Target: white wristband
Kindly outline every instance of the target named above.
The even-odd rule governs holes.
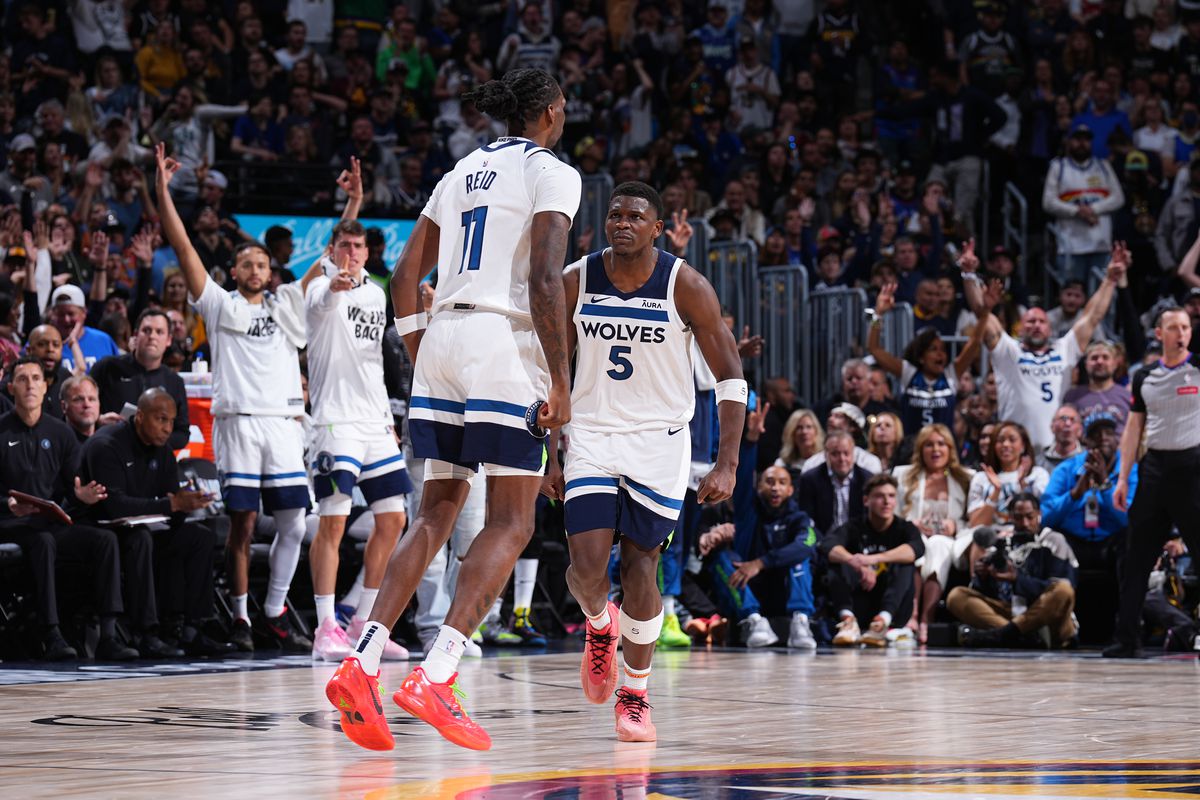
[[[398,333],[402,337],[415,332],[426,328],[428,323],[428,314],[423,311],[402,318],[398,317],[394,319],[396,329]]]
[[[748,400],[748,386],[746,381],[742,379],[728,379],[717,383],[715,389],[715,398],[718,403],[725,401],[730,401],[746,405]]]

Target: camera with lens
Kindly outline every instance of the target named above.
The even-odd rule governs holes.
[[[994,571],[999,572],[1005,571],[1009,563],[1008,550],[1008,538],[1000,536],[995,528],[990,526],[979,526],[973,534],[973,542],[984,551],[982,561]]]

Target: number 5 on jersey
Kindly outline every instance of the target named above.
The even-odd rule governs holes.
[[[481,261],[482,247],[488,210],[488,206],[479,206],[470,211],[462,212],[462,226],[464,230],[464,237],[460,262],[459,274],[461,274],[464,268],[468,270],[479,270]]]
[[[633,365],[626,357],[631,351],[630,346],[615,345],[610,349],[609,360],[616,367],[607,371],[606,375],[615,380],[626,380],[632,376],[634,369]]]

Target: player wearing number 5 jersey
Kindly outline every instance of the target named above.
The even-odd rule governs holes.
[[[1030,437],[1034,452],[1040,452],[1053,441],[1052,420],[1070,386],[1072,372],[1082,352],[1111,305],[1117,283],[1123,277],[1129,262],[1129,252],[1120,241],[1114,247],[1104,280],[1088,302],[1079,319],[1066,335],[1056,340],[1050,340],[1051,331],[1045,310],[1037,307],[1029,309],[1022,318],[1022,338],[1020,342],[1005,332],[999,320],[993,315],[986,323],[984,338],[997,379],[998,419],[1013,421],[1024,426]],[[964,279],[964,294],[971,309],[982,318],[983,283],[975,273],[979,263],[972,240],[965,245],[959,263]]]
[[[723,321],[717,296],[705,278],[681,260],[653,246],[663,229],[663,204],[657,192],[642,182],[627,182],[616,187],[610,199],[605,228],[611,247],[572,264],[565,274],[566,296],[574,324],[568,332],[569,348],[578,350],[565,470],[552,465],[543,492],[564,501],[571,565],[566,573],[569,587],[588,618],[581,676],[583,691],[590,702],[605,703],[617,684],[616,647],[623,640],[625,679],[615,706],[617,739],[624,741],[653,741],[657,737],[645,696],[651,660],[665,617],[657,581],[659,554],[667,544],[682,509],[692,462],[688,424],[694,411],[693,339],[715,377],[721,438],[716,466],[701,480],[697,494],[699,503],[728,500],[734,487],[747,393],[735,340]],[[607,600],[609,554],[616,535],[620,535],[623,601],[619,610]]]
[[[408,422],[415,457],[425,459],[425,481],[418,515],[391,559],[370,619],[355,649],[327,686],[327,696],[341,714],[341,729],[356,743],[375,750],[395,746],[379,703],[379,645],[407,605],[431,560],[447,541],[470,488],[469,481],[481,464],[488,478],[486,523],[461,564],[455,597],[425,661],[409,675],[393,698],[406,711],[435,726],[446,739],[465,747],[486,751],[492,744],[486,732],[466,715],[459,701],[457,665],[467,641],[497,598],[534,529],[535,502],[545,466],[544,428],[557,428],[571,417],[562,269],[570,227],[580,201],[581,178],[550,151],[563,134],[565,99],[556,81],[542,70],[514,70],[477,88],[468,97],[480,111],[507,122],[509,135],[466,156],[439,182],[411,235],[390,281],[397,328],[416,364]],[[437,266],[437,299],[428,322],[419,298],[419,280]]]

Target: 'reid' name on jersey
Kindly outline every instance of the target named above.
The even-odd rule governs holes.
[[[466,193],[470,193],[476,191],[481,191],[489,189],[497,175],[496,171],[491,171],[481,170],[465,176]]]

